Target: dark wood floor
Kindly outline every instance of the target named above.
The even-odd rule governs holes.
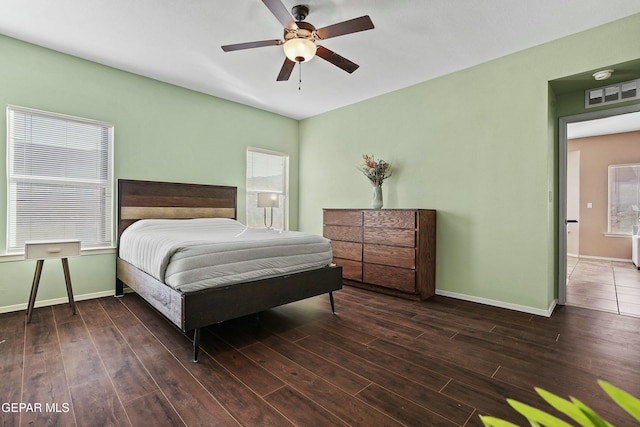
[[[68,304],[35,309],[31,325],[25,325],[25,312],[0,314],[0,419],[3,426],[33,425],[140,426],[189,425],[301,426],[342,425],[387,426],[398,425],[479,426],[478,413],[496,415],[526,425],[504,402],[507,396],[541,407],[546,407],[532,390],[535,385],[564,396],[573,395],[588,404],[617,425],[631,425],[631,419],[601,392],[595,380],[604,379],[640,396],[640,319],[574,307],[559,307],[550,319],[441,297],[418,303],[347,288],[335,293],[337,316],[331,315],[326,295],[265,312],[259,325],[253,318],[240,319],[203,329],[201,363],[191,363],[191,340],[168,323],[132,293],[120,299],[108,298],[78,302],[79,315],[72,316]],[[29,404],[21,411],[9,404]]]

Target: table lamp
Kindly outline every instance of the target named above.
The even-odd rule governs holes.
[[[273,224],[273,208],[279,208],[279,194],[272,192],[257,193],[257,208],[264,208],[264,224],[267,229],[271,229]],[[270,208],[270,223],[271,224],[267,225],[267,208]]]

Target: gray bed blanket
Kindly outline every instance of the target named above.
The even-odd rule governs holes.
[[[331,262],[332,254],[329,240],[321,236],[298,232],[248,228],[236,220],[219,218],[178,220],[154,219],[137,221],[123,232],[119,244],[119,257],[175,289],[186,292],[224,285],[278,276],[323,267]]]

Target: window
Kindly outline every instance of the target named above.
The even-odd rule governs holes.
[[[267,226],[283,230],[288,228],[288,220],[287,216],[288,208],[288,155],[281,153],[251,148],[247,149],[247,180],[246,203],[246,222],[249,227],[265,227],[265,221]],[[258,193],[274,193],[278,207],[270,208],[258,208]],[[273,215],[273,222],[271,226],[271,211]]]
[[[55,239],[80,239],[82,249],[113,247],[112,221],[113,157],[113,127],[105,123],[13,106],[7,108],[7,158],[8,178],[7,253],[23,252],[25,241]]]
[[[608,232],[614,234],[620,234],[631,235],[632,226],[640,224],[640,164],[630,164],[626,165],[610,165],[608,169],[609,181],[609,221]]]

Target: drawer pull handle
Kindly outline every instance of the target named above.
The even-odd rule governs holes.
[[[47,249],[47,253],[53,254],[58,253],[62,251],[62,249],[58,247],[52,247],[54,248],[49,248]]]

